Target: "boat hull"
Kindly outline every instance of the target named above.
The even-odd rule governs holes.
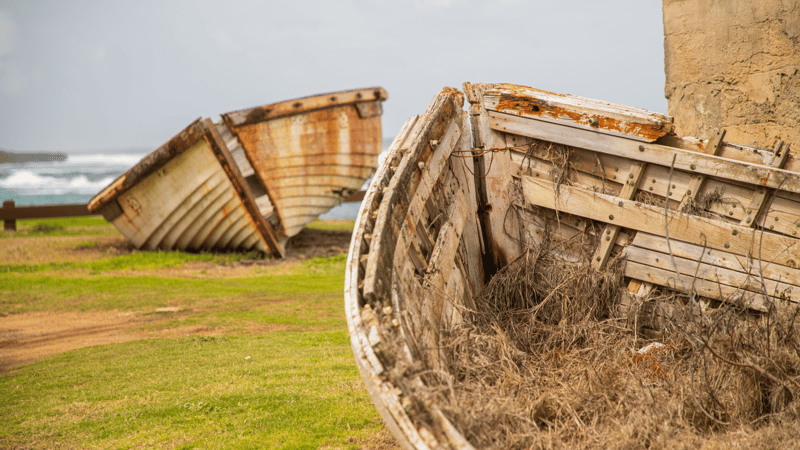
[[[682,290],[676,279],[691,279],[694,296],[711,301],[733,303],[758,315],[772,307],[785,308],[800,303],[800,273],[797,269],[800,222],[800,163],[790,155],[788,145],[779,141],[773,150],[725,143],[723,132],[707,142],[673,136],[672,118],[634,108],[512,85],[476,85],[464,83],[469,112],[462,111],[463,93],[449,88],[434,97],[425,113],[409,120],[392,143],[384,163],[371,182],[358,215],[346,267],[345,309],[355,359],[375,406],[403,449],[474,448],[422,388],[423,374],[442,370],[441,333],[465,322],[492,276],[522,255],[525,250],[551,239],[561,259],[603,272],[612,257],[624,262],[625,298],[634,298],[652,288]]]
[[[92,199],[89,204],[90,211],[102,213],[136,248],[151,250],[180,250],[199,251],[222,250],[257,251],[274,254],[279,251],[277,240],[271,229],[258,212],[255,201],[214,126],[207,120],[199,119],[152,153]]]

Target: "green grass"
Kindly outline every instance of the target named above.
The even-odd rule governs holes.
[[[151,338],[123,343],[89,347],[58,354],[0,375],[0,448],[342,448],[355,449],[385,430],[353,362],[342,304],[345,255],[329,258],[314,258],[300,264],[254,267],[247,275],[233,278],[189,278],[168,276],[158,270],[198,260],[225,264],[254,256],[231,254],[217,255],[174,252],[141,252],[86,263],[28,264],[5,265],[0,273],[0,316],[30,311],[128,311],[156,321],[144,323],[133,330]],[[188,335],[181,330],[199,328],[213,331],[214,336]],[[177,312],[156,312],[163,306],[178,306]],[[66,232],[90,222],[64,226]]]
[[[0,405],[0,448],[17,446],[85,448],[316,448],[326,444],[347,448],[349,438],[375,434],[381,426],[352,361],[346,330],[330,330],[317,332],[285,332],[243,337],[195,337],[140,341],[94,347],[64,353],[0,377],[0,391],[4,400]]]
[[[318,219],[306,225],[307,228],[314,229],[326,230],[343,231],[352,231],[356,222],[353,220],[342,219],[338,220],[320,220]]]
[[[207,252],[195,253],[189,253],[177,251],[138,251],[127,255],[117,256],[90,262],[69,262],[30,264],[0,264],[0,273],[31,273],[47,271],[73,269],[86,269],[95,273],[117,270],[142,270],[177,267],[187,262],[202,261],[218,264],[229,264],[237,261],[254,259],[258,257],[256,253],[211,253]],[[87,248],[96,244],[92,241],[78,243],[76,248]]]
[[[118,234],[117,230],[103,218],[98,216],[88,216],[84,217],[57,218],[41,219],[33,219],[17,220],[17,232],[0,231],[0,239],[5,238],[32,236],[64,236],[87,235],[111,235]]]

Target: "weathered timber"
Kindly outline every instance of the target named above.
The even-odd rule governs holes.
[[[529,177],[523,177],[522,184],[526,200],[535,205],[579,215],[598,221],[663,236],[669,233],[670,238],[708,247],[713,249],[724,250],[743,256],[758,257],[759,253],[770,256],[772,261],[784,265],[794,264],[800,245],[799,240],[698,216],[693,216],[668,210],[667,225],[665,229],[664,209],[638,202],[567,186],[560,186],[557,193],[553,182]]]
[[[527,122],[537,119],[520,118],[512,115],[490,112],[490,125],[493,129],[591,150],[612,154],[653,164],[667,165],[675,158],[675,168],[687,172],[737,180],[754,185],[800,193],[800,174],[767,166],[750,164],[735,160],[718,157],[650,143],[640,143],[634,140],[576,128],[570,129],[548,122],[541,121],[534,125]]]
[[[773,151],[723,141],[724,131],[707,142],[671,135],[674,124],[669,117],[637,109],[511,85],[463,84],[470,105],[468,113],[462,111],[462,96],[450,87],[434,97],[423,115],[408,123],[394,141],[384,164],[370,185],[358,216],[346,269],[345,304],[354,357],[374,403],[401,447],[411,449],[473,449],[463,433],[452,424],[422,382],[428,376],[447,376],[443,345],[454,345],[441,339],[456,327],[470,327],[486,282],[499,270],[537,246],[546,246],[551,256],[573,264],[591,265],[601,272],[614,256],[630,292],[644,296],[652,290],[691,296],[704,304],[727,303],[755,315],[800,303],[799,241],[800,197],[796,162],[780,143]],[[771,190],[761,203],[761,211],[746,227],[740,223],[748,216],[747,207],[762,188]],[[653,327],[668,320],[672,307],[649,302]],[[619,312],[634,304],[629,294],[620,292]]]

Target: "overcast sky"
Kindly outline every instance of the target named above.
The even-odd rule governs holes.
[[[666,114],[661,0],[598,1],[488,0],[368,0],[196,1],[192,0],[78,1],[0,0],[0,148],[20,151],[155,148],[200,116],[218,120],[221,113],[318,93],[379,85],[390,93],[384,105],[383,135],[392,138],[407,117],[423,112],[429,101],[444,86],[461,87],[462,82],[508,82],[631,105]]]

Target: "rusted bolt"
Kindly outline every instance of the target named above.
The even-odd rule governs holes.
[[[779,219],[780,218],[776,217],[773,219],[777,222]]]
[[[629,178],[631,179],[635,177],[634,176],[633,174],[629,174]]]
[[[732,212],[731,210],[729,213],[730,216],[733,216],[734,214],[733,210]]]
[[[420,170],[424,170],[426,165],[425,166],[425,162],[420,162],[419,161],[418,166]]]
[[[614,218],[614,216],[613,215],[609,215],[609,220],[613,220]]]
[[[612,179],[616,179],[617,178],[615,174],[614,176],[613,174]]]
[[[686,195],[691,195],[692,193],[692,191],[691,190],[687,190],[686,193]]]
[[[598,261],[601,261],[601,257],[597,256],[599,257],[596,257],[597,262]]]
[[[731,233],[734,237],[735,236],[739,233],[738,232],[735,228],[734,231],[733,229]]]
[[[589,120],[589,125],[593,127],[599,126],[598,125],[598,119],[595,117],[590,117]]]
[[[769,228],[770,230],[774,229],[774,225],[770,225]]]
[[[645,149],[643,145],[639,145],[638,149],[639,149],[640,152],[644,152]]]
[[[619,171],[619,168],[614,168],[614,171],[617,172]]]
[[[622,207],[623,205],[623,201],[619,201],[618,204],[619,207]]]
[[[653,187],[651,187],[653,186],[649,187],[649,191],[653,191]]]
[[[727,241],[725,244],[724,242],[724,246],[726,249],[730,248],[730,245]]]
[[[610,234],[612,232],[610,230],[606,230],[606,234]]]
[[[696,168],[697,167],[693,164],[691,164],[690,167],[691,170],[695,170]]]
[[[746,223],[750,223],[751,222],[751,218],[748,217],[746,220]]]

